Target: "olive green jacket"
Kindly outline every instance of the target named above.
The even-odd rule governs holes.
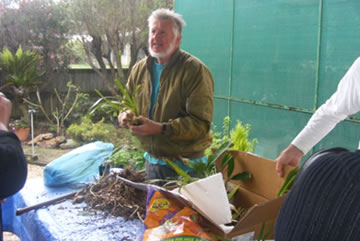
[[[164,135],[152,135],[139,138],[143,149],[152,155],[157,158],[162,158],[177,159],[178,157],[193,158],[197,158],[204,155],[204,150],[211,145],[211,140],[210,129],[213,113],[213,97],[214,85],[211,73],[205,65],[197,58],[181,50],[177,50],[162,72],[160,79],[158,97],[153,109],[153,120],[157,122],[165,123],[167,128]],[[152,65],[155,58],[147,57],[139,62],[132,68],[127,85],[130,92],[133,92],[137,85],[142,85],[136,95],[136,99],[140,110],[140,115],[149,118],[149,113],[152,89]]]

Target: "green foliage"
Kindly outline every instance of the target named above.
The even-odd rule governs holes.
[[[257,241],[263,241],[267,240],[267,239],[269,236],[272,230],[272,225],[270,224],[266,232],[265,231],[266,226],[266,222],[263,222],[262,226],[261,227],[260,231],[257,238]]]
[[[136,148],[127,149],[122,148],[118,148],[120,149],[115,150],[109,159],[110,159],[112,166],[121,167],[127,167],[131,166],[137,168],[135,169],[139,170],[145,169],[145,164],[144,151],[140,149]]]
[[[17,8],[7,5],[3,5],[0,0],[1,15],[0,13],[0,47],[6,46],[14,53],[20,44],[25,49],[31,49],[35,51],[43,57],[42,67],[45,71],[43,78],[45,80],[55,78],[60,75],[63,79],[65,75],[65,69],[70,61],[69,52],[65,45],[70,35],[69,32],[70,20],[66,18],[65,11],[66,1],[44,0],[32,0],[30,1],[18,1],[19,7]]]
[[[225,180],[225,184],[232,180],[246,180],[251,178],[251,174],[247,172],[235,173],[234,175],[234,167],[235,165],[233,157],[230,154],[226,153],[232,145],[232,143],[227,141],[223,143],[217,150],[217,151],[208,157],[208,162],[204,163],[200,161],[199,162],[195,162],[189,159],[184,159],[182,160],[185,164],[193,169],[196,173],[198,177],[192,177],[184,171],[173,162],[169,160],[165,160],[175,171],[179,176],[179,178],[176,183],[181,186],[182,186],[200,179],[217,173],[226,170],[228,176],[224,176]],[[217,160],[224,154],[224,157],[219,170],[216,167]]]
[[[104,123],[102,120],[94,124],[89,117],[83,117],[80,124],[74,124],[70,125],[66,131],[66,134],[76,141],[83,143],[89,143],[94,141],[98,141],[111,142],[116,138],[117,133],[114,126],[111,124]]]
[[[127,89],[123,86],[119,79],[114,79],[120,93],[116,93],[116,96],[105,97],[100,91],[96,90],[96,92],[101,98],[92,105],[89,112],[89,115],[92,116],[99,110],[111,112],[115,115],[120,112],[126,111],[128,110],[132,112],[135,116],[139,116],[139,110],[135,96],[141,87],[141,85],[137,86],[133,94],[129,93]]]
[[[255,148],[255,146],[258,142],[256,138],[251,141],[249,139],[249,133],[251,129],[249,124],[243,125],[242,125],[241,121],[237,121],[237,123],[235,127],[230,133],[231,139],[234,145],[231,149],[236,150],[240,150],[246,152],[254,152]]]
[[[39,80],[43,73],[38,70],[39,65],[42,59],[35,51],[24,51],[20,45],[15,54],[12,54],[6,46],[0,54],[0,67],[5,76],[8,85],[17,88],[29,88],[29,90],[34,89],[35,86],[41,83]],[[26,95],[21,97],[27,97]]]
[[[212,135],[213,141],[211,146],[205,150],[205,155],[209,157],[212,153],[214,149],[218,149],[222,144],[228,142],[232,142],[233,146],[228,149],[234,150],[238,150],[248,152],[254,152],[256,144],[258,143],[257,139],[249,140],[249,135],[251,128],[250,124],[242,125],[242,121],[237,121],[235,128],[230,130],[231,121],[229,116],[226,116],[223,121],[223,131],[221,132],[217,131],[215,125],[212,125]]]
[[[24,103],[24,99],[28,97],[30,93],[34,90],[36,86],[40,84],[40,78],[43,74],[43,72],[39,71],[39,66],[41,62],[42,58],[34,51],[24,51],[20,45],[14,55],[6,46],[0,53],[0,67],[5,78],[7,83],[4,87],[8,88],[15,98],[14,101],[18,108],[21,112],[23,118],[28,121],[28,111],[27,107]]]
[[[280,189],[278,196],[281,196],[289,192],[293,185],[298,172],[299,172],[299,168],[298,166],[294,168],[294,169],[290,171],[285,180],[284,183]]]
[[[9,124],[10,129],[14,131],[15,130],[21,128],[29,128],[30,126],[30,125],[29,121],[24,119],[25,118],[20,118],[22,119],[17,119],[13,121],[12,120]]]

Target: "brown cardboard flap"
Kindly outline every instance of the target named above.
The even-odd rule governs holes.
[[[241,218],[237,224],[233,229],[227,236],[232,237],[248,232],[248,228],[251,227],[268,220],[272,220],[276,219],[283,201],[286,197],[288,195],[285,195],[269,201],[268,201],[264,203],[254,205],[251,209],[249,209],[245,215]]]
[[[237,208],[241,207],[242,208],[248,209],[254,205],[255,204],[262,203],[270,200],[266,199],[262,196],[240,187],[235,195],[233,200],[231,201],[236,207]]]
[[[230,181],[234,184],[238,185],[267,199],[270,200],[276,197],[285,179],[278,176],[277,172],[275,170],[276,162],[250,153],[239,151],[228,151],[233,157],[235,161],[235,165],[233,173],[239,173],[245,171],[249,172],[252,176],[249,180],[241,181]],[[285,171],[285,177],[292,168],[286,166]],[[223,174],[226,178],[227,176],[226,170],[223,170]],[[220,160],[217,164],[219,169],[219,165]]]

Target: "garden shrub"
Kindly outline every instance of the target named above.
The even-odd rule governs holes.
[[[111,157],[109,158],[111,162],[112,166],[121,167],[133,167],[139,170],[145,169],[145,164],[144,151],[135,147],[130,147],[128,148],[119,149],[115,151],[114,151]]]
[[[229,116],[226,116],[223,121],[223,128],[222,132],[216,130],[217,127],[214,124],[212,127],[212,136],[213,140],[211,146],[205,150],[205,154],[208,158],[212,154],[214,150],[218,149],[223,143],[230,141],[233,143],[231,150],[238,150],[246,152],[254,152],[255,147],[258,142],[256,138],[250,141],[249,139],[249,135],[251,128],[250,124],[243,125],[241,121],[237,120],[237,125],[232,129],[230,129],[230,125],[231,121]]]
[[[112,124],[105,123],[103,119],[95,123],[93,123],[89,117],[82,117],[80,124],[71,124],[66,131],[67,135],[73,139],[79,142],[84,143],[88,143],[96,141],[111,142],[117,139],[117,132],[115,128]]]

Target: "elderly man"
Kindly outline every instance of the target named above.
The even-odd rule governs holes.
[[[25,182],[27,175],[27,163],[22,148],[20,141],[14,133],[8,131],[8,125],[11,113],[11,102],[6,98],[4,94],[0,92],[0,240],[2,240],[1,215],[1,203],[5,202],[5,198],[6,198],[14,194],[22,188]]]
[[[186,158],[196,161],[207,161],[203,151],[211,144],[210,128],[213,112],[213,92],[214,86],[212,76],[208,68],[197,58],[179,49],[182,37],[181,32],[186,23],[179,14],[167,9],[159,9],[154,11],[148,19],[149,27],[149,48],[150,56],[140,61],[132,68],[127,85],[128,89],[132,94],[137,86],[142,86],[136,94],[136,99],[139,106],[141,116],[136,118],[142,125],[133,125],[129,123],[133,114],[128,112],[119,113],[118,120],[121,127],[128,128],[133,135],[138,137],[143,148],[146,152],[145,157],[147,161],[146,168],[147,179],[164,179],[177,176],[173,169],[163,159],[168,159],[173,161],[184,170],[191,174],[192,170],[180,160]]]

